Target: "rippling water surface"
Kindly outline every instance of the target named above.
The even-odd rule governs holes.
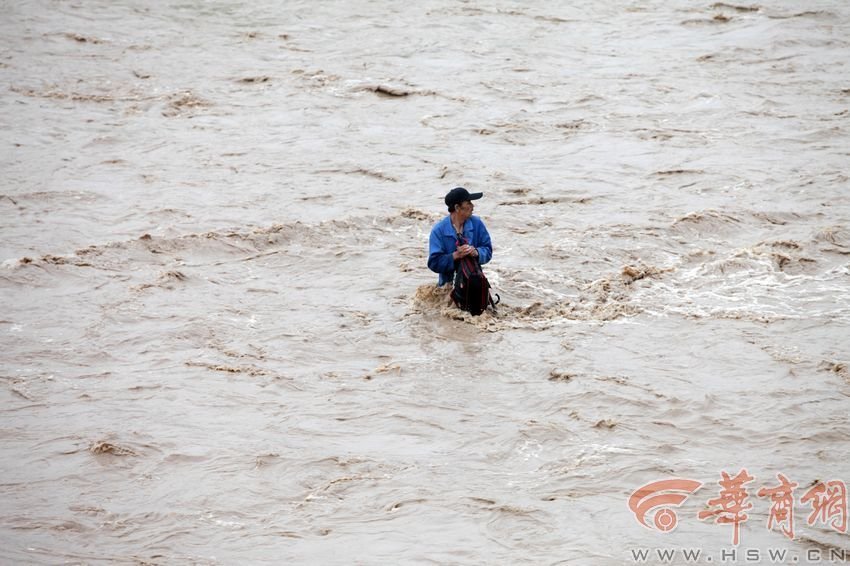
[[[847,166],[850,161],[850,6],[835,0],[733,5],[677,1],[568,3],[471,2],[43,1],[4,4],[0,34],[2,207],[1,248],[0,560],[5,563],[634,564],[633,549],[699,547],[716,561],[731,544],[732,526],[696,517],[720,491],[721,472],[750,471],[751,508],[739,548],[850,551],[849,535],[807,520],[810,510],[799,497],[817,481],[850,480],[850,358],[850,203]],[[498,313],[472,318],[450,307],[425,264],[428,231],[443,214],[442,195],[456,184],[486,194],[476,208],[493,235],[495,254],[486,271],[502,300]],[[678,509],[678,529],[668,535],[639,526],[626,501],[643,484],[678,476],[705,484]],[[755,491],[777,483],[777,472],[798,483],[794,541],[766,528],[770,504]]]

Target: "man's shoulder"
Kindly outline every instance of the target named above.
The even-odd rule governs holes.
[[[432,228],[432,232],[446,232],[447,228],[446,227],[451,225],[449,216],[445,216],[435,223]]]
[[[474,215],[470,217],[470,221],[472,221],[473,225],[476,226],[485,227],[483,220],[478,216]]]

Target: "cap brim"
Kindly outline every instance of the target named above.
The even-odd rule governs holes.
[[[471,193],[469,196],[469,200],[475,200],[479,199],[483,197],[483,193]]]

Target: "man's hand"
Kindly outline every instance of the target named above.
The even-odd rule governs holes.
[[[458,248],[453,254],[454,259],[459,259],[471,255],[474,257],[478,257],[478,253],[477,248],[470,245],[463,245]]]

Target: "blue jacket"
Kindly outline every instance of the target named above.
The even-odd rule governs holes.
[[[429,247],[428,268],[439,274],[438,285],[441,286],[454,280],[455,262],[451,255],[457,248],[457,236],[451,221],[451,217],[448,215],[433,226],[429,239]],[[483,265],[489,262],[492,257],[492,246],[490,236],[482,220],[478,217],[473,215],[465,223],[463,229],[463,235],[471,245],[477,248],[479,263]]]

